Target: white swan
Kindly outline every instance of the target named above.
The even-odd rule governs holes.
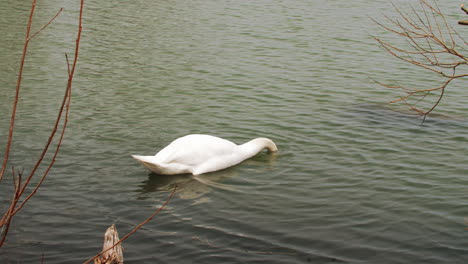
[[[215,136],[196,134],[191,134],[176,139],[154,156],[146,156],[132,155],[132,157],[140,162],[148,169],[158,174],[171,175],[189,173],[196,175],[221,170],[235,165],[243,161],[256,155],[264,149],[274,152],[278,150],[274,142],[266,138],[257,138],[241,145],[237,145],[230,141]]]

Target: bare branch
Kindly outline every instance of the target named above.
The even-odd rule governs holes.
[[[33,0],[27,25],[26,30],[26,34],[21,57],[20,62],[20,67],[18,73],[17,81],[14,100],[13,101],[12,112],[10,121],[9,132],[7,139],[7,144],[5,150],[4,156],[0,173],[0,182],[1,182],[5,173],[6,168],[9,157],[11,146],[13,138],[14,127],[16,118],[17,107],[19,99],[21,85],[25,61],[29,45],[30,33],[32,25],[32,22],[35,10],[36,4],[36,0]]]
[[[82,21],[84,0],[81,0],[81,3],[76,41],[74,59],[70,67],[67,55],[68,81],[64,97],[53,128],[48,140],[39,158],[22,188],[20,195],[22,195],[45,157],[58,130],[59,125],[64,115],[65,116],[60,137],[51,161],[47,167],[45,172],[36,186],[28,196],[23,201],[13,214],[16,214],[25,204],[37,191],[42,184],[54,163],[60,149],[66,129],[68,123],[69,109],[71,101],[71,95],[73,79],[78,59],[82,28]]]
[[[31,8],[28,22],[27,26],[26,33],[21,60],[20,67],[17,79],[16,92],[14,101],[13,105],[13,109],[10,123],[9,132],[4,158],[0,172],[0,183],[4,175],[9,157],[10,150],[12,142],[13,136],[14,127],[18,102],[22,80],[22,78],[26,56],[29,45],[30,40],[50,25],[58,16],[63,10],[62,8],[40,29],[31,35],[32,22],[34,15],[36,4],[36,0],[33,0]]]
[[[0,227],[2,231],[0,235],[0,247],[4,244],[11,222],[14,216],[36,193],[48,174],[54,164],[60,148],[62,144],[68,121],[71,99],[71,94],[74,75],[78,59],[82,28],[82,24],[84,0],[81,0],[77,35],[73,62],[71,64],[66,56],[67,68],[67,83],[64,96],[56,120],[46,144],[31,172],[23,183],[22,172],[18,171],[18,177],[16,177],[14,167],[12,172],[14,189],[14,194],[9,207],[0,220]],[[28,21],[18,76],[15,93],[7,143],[0,173],[0,183],[4,175],[7,167],[13,137],[14,127],[22,80],[24,67],[29,44],[30,40],[32,39],[45,29],[56,19],[63,9],[61,9],[43,26],[39,30],[32,34],[31,33],[32,22],[36,5],[36,0],[32,0],[32,4]],[[60,136],[56,144],[55,150],[49,163],[44,173],[29,195],[20,202],[20,200],[33,177],[41,164],[54,140],[59,129],[61,129]]]
[[[395,12],[399,15],[399,19],[390,18],[385,16],[390,25],[386,25],[373,19],[373,21],[387,31],[392,33],[407,40],[407,47],[401,47],[391,43],[378,37],[373,37],[380,45],[383,49],[396,58],[403,61],[438,75],[444,80],[442,84],[427,88],[410,88],[402,86],[394,86],[378,83],[386,88],[397,89],[404,91],[406,95],[390,102],[391,103],[403,102],[418,114],[425,116],[434,110],[440,103],[445,93],[445,90],[453,79],[468,77],[468,73],[456,74],[456,69],[463,65],[468,65],[468,59],[464,53],[466,51],[465,46],[459,46],[458,41],[467,46],[467,43],[450,24],[436,2],[432,2],[427,0],[419,0],[419,11],[412,7],[410,12],[405,12],[401,9],[393,5]],[[420,102],[428,99],[434,99],[436,100],[425,110],[415,106]],[[426,98],[431,92],[438,92],[437,97]],[[408,99],[422,95],[420,99],[415,102]]]
[[[14,185],[15,188],[11,203],[6,213],[5,213],[0,221],[0,227],[2,227],[0,237],[0,248],[2,247],[6,239],[10,226],[13,216],[13,212],[15,208],[20,196],[19,191],[20,193],[21,180],[22,174],[20,171],[18,174],[18,178],[16,181],[14,170],[14,168],[12,168],[12,173]]]

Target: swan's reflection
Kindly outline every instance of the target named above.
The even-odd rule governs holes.
[[[204,195],[215,189],[229,191],[237,191],[237,187],[244,181],[240,175],[246,175],[244,180],[249,180],[254,174],[267,172],[272,169],[276,159],[277,155],[262,153],[253,158],[242,163],[241,165],[215,172],[194,176],[190,174],[174,175],[161,175],[153,173],[148,174],[148,178],[141,183],[139,191],[139,198],[142,199],[148,198],[146,194],[153,192],[166,191],[171,191],[177,185],[176,195],[182,199],[189,199],[194,200],[194,204],[208,202],[209,198]],[[227,184],[228,179],[234,180]]]
[[[148,174],[148,179],[141,183],[139,193],[144,194],[161,191],[170,191],[177,185],[176,195],[180,198],[194,200],[194,203],[201,203],[209,201],[209,199],[203,195],[209,192],[214,188],[228,190],[234,190],[234,187],[227,184],[220,183],[223,179],[233,177],[237,175],[236,170],[229,169],[223,171],[202,175],[194,176],[190,174],[176,175],[160,175],[153,173]],[[141,200],[145,198],[140,195]]]

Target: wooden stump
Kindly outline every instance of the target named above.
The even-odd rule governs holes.
[[[94,260],[94,264],[123,264],[123,250],[121,244],[114,246],[120,239],[115,225],[113,223],[106,231],[104,236],[103,251],[104,253],[99,257]]]

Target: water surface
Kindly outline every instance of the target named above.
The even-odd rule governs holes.
[[[72,111],[65,141],[55,167],[39,192],[16,218],[6,245],[0,252],[1,263],[39,263],[43,255],[45,263],[83,262],[100,250],[104,230],[114,222],[123,235],[146,218],[164,202],[175,184],[179,185],[177,193],[165,210],[124,243],[127,263],[465,263],[468,255],[468,235],[464,219],[468,214],[466,203],[468,124],[462,82],[456,82],[451,86],[436,115],[424,122],[384,104],[399,95],[376,86],[373,80],[389,81],[400,80],[418,86],[433,78],[393,59],[376,45],[370,34],[386,36],[385,32],[370,21],[369,16],[379,19],[385,14],[393,14],[387,1],[360,0],[347,2],[290,0],[280,1],[137,1],[87,1],[80,59],[74,86]],[[64,53],[73,53],[77,1],[40,1],[36,22],[46,21],[60,6],[66,9],[58,20],[31,44],[11,164],[29,171],[45,142],[65,87],[66,69]],[[153,154],[177,137],[191,133],[207,133],[242,143],[258,136],[273,138],[280,150],[276,156],[262,153],[238,166],[202,176],[199,181],[188,176],[164,177],[151,174],[132,159],[129,154]],[[0,133],[4,145],[28,4],[5,0],[0,7],[0,69]],[[457,1],[445,1],[442,6],[453,23],[462,18]],[[2,189],[1,200],[9,199]]]

